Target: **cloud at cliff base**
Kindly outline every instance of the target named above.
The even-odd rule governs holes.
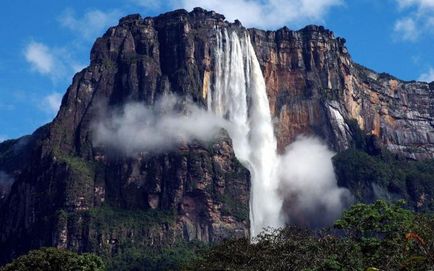
[[[285,153],[281,156],[277,173],[280,180],[279,193],[283,200],[282,215],[286,223],[303,226],[318,227],[329,225],[334,222],[352,199],[350,192],[346,189],[338,187],[331,158],[335,155],[327,146],[317,138],[309,137],[298,137],[295,141],[287,147]]]
[[[211,140],[219,133],[220,129],[229,127],[228,122],[212,113],[198,107],[191,102],[187,102],[182,105],[183,110],[180,111],[180,102],[176,96],[165,96],[152,107],[137,103],[129,103],[119,110],[101,113],[110,117],[100,118],[93,123],[93,134],[94,144],[100,146],[118,151],[127,155],[133,155],[139,152],[163,152],[176,148],[179,144],[190,143],[194,140],[203,141],[207,141]]]
[[[178,1],[172,1],[173,8],[184,8],[190,10],[195,7],[201,7],[206,9],[213,10],[224,15],[228,20],[232,21],[238,18],[245,26],[252,27],[259,27],[268,29],[277,28],[287,25],[305,23],[321,22],[327,14],[331,8],[339,6],[343,4],[345,0],[268,0],[264,1],[254,0],[209,0],[205,1],[199,0],[182,0]]]

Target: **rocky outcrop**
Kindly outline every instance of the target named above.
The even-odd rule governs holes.
[[[212,242],[229,237],[248,236],[249,172],[236,160],[229,137],[223,132],[216,141],[207,145],[197,143],[180,145],[173,151],[158,154],[140,153],[132,157],[124,157],[92,143],[92,123],[101,108],[117,108],[126,102],[135,101],[151,106],[162,94],[173,93],[184,99],[190,99],[203,108],[213,82],[213,51],[216,45],[215,28],[226,28],[239,33],[249,33],[266,81],[271,110],[276,119],[276,128],[279,147],[281,151],[300,134],[316,134],[336,150],[345,150],[354,138],[348,123],[354,120],[367,133],[377,136],[386,148],[414,159],[432,157],[434,152],[432,125],[433,85],[419,82],[404,82],[385,74],[378,74],[352,62],[343,39],[334,37],[332,32],[321,27],[309,26],[296,32],[285,28],[276,31],[246,30],[238,21],[228,24],[221,15],[198,8],[190,12],[179,10],[155,17],[141,18],[138,14],[122,18],[117,26],[110,28],[92,47],[90,65],[75,76],[62,101],[62,106],[54,121],[26,138],[0,144],[0,170],[13,177],[15,182],[7,196],[0,200],[0,239],[1,261],[5,261],[31,248],[43,246],[57,246],[82,251],[97,251],[109,256],[118,252],[125,241],[143,245],[172,244],[178,240],[196,240]]]
[[[60,111],[52,123],[30,137],[23,154],[13,155],[13,151],[22,141],[11,141],[1,144],[0,170],[13,174],[16,180],[9,194],[0,205],[0,240],[1,260],[5,261],[29,249],[42,246],[56,246],[81,251],[97,251],[109,257],[127,243],[139,246],[173,245],[181,240],[211,242],[234,237],[245,237],[249,235],[249,173],[235,158],[230,139],[224,131],[215,141],[205,145],[201,143],[181,144],[175,150],[163,153],[139,153],[129,158],[92,143],[92,124],[101,107],[115,109],[126,102],[133,101],[151,105],[163,94],[174,93],[181,99],[190,99],[203,107],[205,103],[203,77],[210,65],[212,45],[207,41],[215,24],[226,25],[222,16],[201,10],[197,10],[191,13],[176,11],[153,18],[142,19],[139,15],[132,15],[121,19],[118,26],[110,28],[104,36],[98,39],[92,49],[90,66],[75,75],[63,99]]]
[[[294,140],[298,134],[314,134],[320,136],[337,151],[347,149],[353,137],[347,123],[352,120],[356,120],[359,126],[367,133],[378,137],[385,147],[392,151],[413,159],[432,158],[434,154],[433,135],[433,108],[434,88],[432,84],[420,82],[405,82],[386,74],[378,74],[353,62],[345,46],[345,39],[335,38],[332,32],[319,26],[308,26],[298,31],[292,31],[286,28],[275,31],[250,30],[251,38],[253,42],[266,79],[271,108],[277,120],[276,129],[280,149],[282,149]]]

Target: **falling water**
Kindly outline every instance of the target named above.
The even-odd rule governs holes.
[[[217,31],[217,45],[215,53],[214,82],[214,89],[213,94],[209,96],[208,104],[216,114],[227,119],[233,124],[228,132],[232,138],[235,154],[240,161],[250,170],[251,176],[250,219],[252,237],[256,236],[264,227],[278,227],[284,225],[280,215],[282,201],[277,194],[278,182],[276,175],[276,169],[278,162],[276,151],[277,145],[273,130],[272,119],[269,107],[264,78],[248,34],[244,33],[240,38],[235,31],[230,33],[226,30]]]
[[[214,80],[213,88],[207,97],[208,109],[231,123],[227,128],[232,141],[235,154],[242,164],[249,169],[251,177],[250,213],[251,237],[254,237],[267,227],[277,228],[282,226],[286,223],[294,223],[306,226],[322,226],[327,225],[338,217],[345,206],[351,202],[351,195],[348,190],[338,187],[331,159],[334,154],[320,139],[301,137],[287,147],[283,155],[277,155],[277,145],[273,130],[272,119],[267,96],[265,82],[249,36],[245,31],[240,37],[235,31],[229,33],[225,30],[217,30],[217,44],[214,55]]]

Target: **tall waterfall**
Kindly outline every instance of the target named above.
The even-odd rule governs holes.
[[[279,227],[283,225],[283,220],[280,215],[282,201],[277,193],[279,184],[276,172],[279,161],[276,153],[277,145],[273,130],[272,119],[263,75],[261,70],[248,34],[244,33],[240,38],[235,31],[230,33],[226,30],[219,30],[217,34],[217,46],[215,52],[214,83],[212,96],[208,94],[208,105],[216,114],[229,120],[232,124],[228,131],[233,142],[235,154],[242,164],[250,170],[251,176],[250,219],[252,237],[256,236],[264,227]]]

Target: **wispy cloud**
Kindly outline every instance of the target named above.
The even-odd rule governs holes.
[[[134,155],[139,152],[159,152],[167,150],[176,146],[182,143],[189,143],[195,140],[204,141],[208,141],[214,138],[221,128],[228,128],[230,124],[225,120],[208,111],[200,108],[190,101],[184,101],[175,96],[169,95],[163,97],[157,101],[154,107],[147,107],[142,104],[136,103],[132,103],[126,104],[122,110],[112,112],[103,110],[93,124],[93,137],[95,145],[101,146],[115,150],[128,155]],[[179,110],[182,103],[185,107],[184,109],[186,114],[182,114]]]
[[[12,103],[5,103],[0,101],[0,110],[11,111],[15,109],[15,105]]]
[[[27,61],[31,64],[32,68],[42,74],[49,74],[53,73],[54,65],[54,57],[47,46],[43,44],[38,42],[32,41],[27,46],[25,50],[25,57]]]
[[[76,61],[67,47],[50,47],[42,42],[30,41],[24,49],[24,55],[26,60],[30,65],[31,69],[39,73],[48,77],[55,82],[59,80],[69,80],[73,74],[80,70],[83,66]]]
[[[404,18],[395,22],[394,30],[397,35],[397,38],[401,40],[408,41],[413,41],[413,42],[417,40],[419,36],[419,32],[416,25],[415,21],[411,18]]]
[[[397,38],[404,41],[416,42],[422,37],[421,33],[433,33],[432,28],[434,25],[434,0],[395,0],[401,12],[406,14],[404,17],[397,19],[395,23],[394,30]]]
[[[96,9],[88,11],[81,16],[76,16],[74,10],[70,9],[66,9],[58,19],[61,25],[66,28],[74,32],[82,38],[89,40],[93,40],[110,26],[116,24],[118,20],[122,15],[122,13],[118,10],[104,11]]]
[[[434,9],[434,0],[395,0],[397,1],[400,8],[406,8],[410,7],[415,6],[422,10],[425,9]]]
[[[173,1],[173,7],[177,8],[182,7],[182,8],[191,9],[198,6],[208,9],[214,10],[225,15],[227,19],[231,20],[238,19],[246,26],[252,27],[259,27],[268,29],[281,27],[285,25],[289,25],[305,23],[321,22],[324,18],[331,8],[342,5],[345,0],[254,0],[209,0],[205,1],[197,0],[181,0],[179,1]]]
[[[148,10],[156,10],[162,7],[163,4],[162,1],[158,0],[132,0],[131,2],[136,5],[144,8]]]
[[[8,137],[4,135],[0,135],[0,143],[1,143],[6,140],[7,140]]]
[[[428,71],[424,73],[423,73],[419,76],[418,81],[429,82],[430,82],[434,81],[434,68],[430,67]]]
[[[52,114],[56,114],[58,111],[60,107],[63,95],[60,93],[54,92],[44,97],[40,105],[41,109],[48,113]]]

